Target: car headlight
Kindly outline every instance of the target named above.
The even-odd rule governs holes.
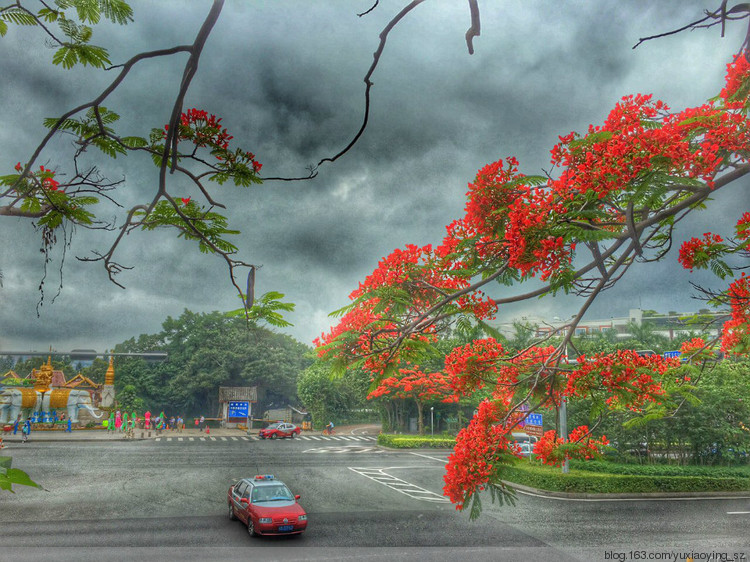
[[[306,521],[307,519],[307,515],[302,515],[298,517],[298,521]]]
[[[263,518],[259,518],[259,523],[264,524],[268,524],[272,523],[272,518],[268,518],[267,517]]]

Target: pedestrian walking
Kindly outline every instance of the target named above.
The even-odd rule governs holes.
[[[200,419],[200,423],[199,427],[201,430],[204,429],[205,419],[203,415],[201,415]]]
[[[69,418],[67,422],[67,430],[65,430],[69,433],[72,433],[72,420]]]
[[[28,421],[27,419],[22,428],[22,442],[25,443],[27,442],[31,429],[31,425],[29,419]]]

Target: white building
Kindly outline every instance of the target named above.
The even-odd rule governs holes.
[[[664,314],[638,309],[630,309],[628,316],[583,320],[576,326],[576,336],[581,336],[615,330],[618,338],[626,338],[630,336],[630,325],[640,326],[649,325],[653,327],[655,333],[666,337],[671,340],[682,334],[696,333],[714,337],[720,334],[723,325],[731,316],[725,312],[716,312],[705,309],[695,312],[686,312],[680,313],[673,311]],[[535,328],[537,337],[543,337],[557,331],[561,335],[572,319],[565,320],[555,317],[551,319],[534,316],[515,318],[514,321],[502,323],[491,323],[504,336],[511,338],[516,335],[514,324],[520,322]]]

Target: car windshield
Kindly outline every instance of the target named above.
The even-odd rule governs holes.
[[[256,487],[253,491],[252,498],[252,503],[258,503],[285,500],[293,500],[294,498],[289,489],[284,484],[279,484],[281,485]]]
[[[279,428],[281,424],[279,423],[275,423],[270,425],[265,429],[277,429]]]

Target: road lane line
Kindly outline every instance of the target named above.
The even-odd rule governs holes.
[[[369,468],[360,468],[348,467],[350,470],[411,498],[420,501],[425,501],[437,503],[446,503],[450,501],[445,497],[400,479],[384,472],[387,469]]]
[[[750,511],[737,511],[733,512],[727,512],[727,514],[731,515],[750,514]]]
[[[410,454],[437,461],[445,464],[447,461],[444,459],[440,459],[426,455],[425,455],[418,453],[410,452]]]

